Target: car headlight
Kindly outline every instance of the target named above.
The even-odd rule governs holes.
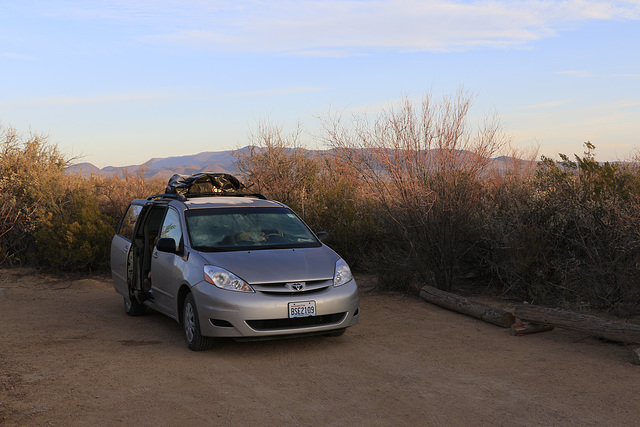
[[[219,288],[229,290],[243,292],[255,292],[248,283],[234,274],[222,268],[213,266],[204,266],[204,275],[205,281],[214,285]]]
[[[343,285],[347,283],[353,279],[352,273],[347,263],[343,259],[339,259],[336,264],[333,283],[335,287]]]

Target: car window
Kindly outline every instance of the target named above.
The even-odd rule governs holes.
[[[134,228],[136,222],[142,209],[142,205],[138,205],[130,204],[122,219],[118,233],[127,239],[132,240]]]
[[[173,209],[168,209],[165,217],[163,223],[160,233],[160,238],[173,238],[176,243],[176,250],[177,250],[182,238],[182,230],[179,215],[177,211]]]
[[[195,209],[185,212],[187,228],[192,246],[196,249],[206,251],[215,251],[284,248],[317,247],[321,245],[311,230],[290,210],[284,207],[250,208],[225,208]]]

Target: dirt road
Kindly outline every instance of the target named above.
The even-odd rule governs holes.
[[[412,425],[607,426],[636,425],[640,417],[640,367],[630,363],[630,348],[600,341],[576,333],[559,330],[523,337],[511,337],[508,331],[428,304],[420,299],[393,294],[380,294],[365,285],[361,289],[361,324],[348,330],[342,337],[313,337],[287,340],[245,343],[221,341],[209,352],[192,352],[187,349],[178,323],[154,312],[136,319],[124,315],[121,298],[113,291],[108,278],[66,280],[38,275],[27,269],[0,270],[0,426],[48,425],[190,425],[383,426]]]

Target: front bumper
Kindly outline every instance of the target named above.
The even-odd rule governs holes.
[[[339,287],[331,287],[315,292],[281,295],[277,295],[259,292],[251,293],[236,292],[220,289],[206,282],[201,282],[191,289],[197,306],[201,332],[203,336],[221,337],[256,338],[321,333],[346,328],[357,324],[359,320],[359,298],[355,279]],[[288,303],[315,300],[316,316],[289,319]]]

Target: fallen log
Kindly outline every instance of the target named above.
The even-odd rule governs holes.
[[[544,325],[558,327],[586,333],[592,336],[627,344],[634,343],[640,343],[640,325],[605,319],[594,316],[561,310],[530,305],[519,305],[515,307],[514,314],[518,319]]]
[[[504,310],[479,303],[457,295],[440,290],[430,286],[423,286],[420,292],[420,297],[429,302],[454,311],[506,328],[510,328],[515,321],[513,314]]]
[[[525,323],[516,321],[511,327],[511,335],[516,336],[526,335],[531,334],[542,332],[550,331],[554,329],[554,326],[543,325],[529,322]]]

